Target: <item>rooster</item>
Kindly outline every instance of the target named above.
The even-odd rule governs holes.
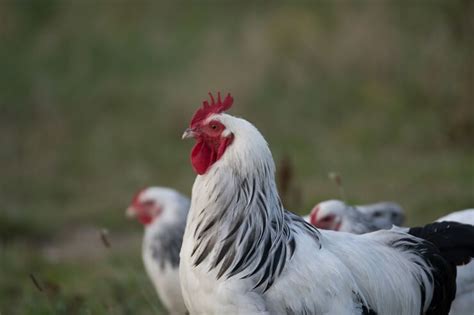
[[[196,143],[191,152],[191,163],[197,175],[192,191],[192,200],[180,255],[180,277],[185,303],[191,314],[435,314],[447,314],[455,292],[455,265],[465,263],[474,255],[474,227],[450,222],[435,223],[412,232],[430,241],[402,232],[384,230],[364,235],[318,230],[298,216],[284,209],[277,192],[274,175],[275,165],[267,143],[258,130],[248,121],[224,113],[234,102],[229,93],[222,101],[219,93],[216,101],[210,94],[211,102],[205,101],[193,116],[190,126],[183,134],[183,138],[196,138]]]
[[[163,304],[167,309],[171,315],[183,315],[187,313],[181,291],[179,276],[179,256],[190,203],[189,199],[175,190],[162,187],[149,187],[142,190],[136,194],[126,212],[128,216],[137,218],[145,227],[142,249],[143,260],[147,273],[153,284]]]
[[[381,202],[367,205],[351,206],[340,200],[329,200],[317,204],[312,210],[309,216],[305,217],[307,221],[319,228],[330,230],[335,230],[359,234],[375,231],[382,229],[390,229],[393,225],[400,226],[404,220],[404,216],[402,208],[397,204],[393,202]]]
[[[388,220],[384,223],[378,218],[369,216],[361,210],[359,206],[350,206],[339,200],[329,200],[318,204],[314,207],[309,216],[309,222],[319,228],[353,233],[358,234],[366,233],[382,229],[390,229],[392,226],[392,221]],[[474,261],[464,266],[457,266],[457,284],[456,297],[452,304],[451,315],[471,315],[474,302]],[[453,221],[467,224],[474,225],[474,209],[469,209],[460,211],[454,212],[438,219],[437,222],[448,221]],[[408,227],[403,229],[408,232]]]

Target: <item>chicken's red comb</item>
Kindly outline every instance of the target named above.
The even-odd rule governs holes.
[[[217,103],[212,95],[209,91],[209,94],[211,102],[210,105],[207,100],[203,101],[202,107],[197,110],[193,116],[191,122],[191,126],[205,119],[212,114],[217,114],[223,112],[231,107],[233,103],[233,98],[229,92],[223,102],[221,99],[221,95],[218,91]]]
[[[141,189],[137,192],[135,194],[132,199],[132,203],[130,204],[135,205],[139,203],[139,199],[141,195],[144,191],[148,189],[148,187],[145,187]]]

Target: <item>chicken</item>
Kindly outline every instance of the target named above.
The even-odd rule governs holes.
[[[391,222],[391,224],[399,226],[403,225],[405,220],[405,216],[403,208],[398,204],[394,202],[387,202],[386,201],[372,204],[360,205],[355,206],[358,210],[370,216],[373,220],[376,225],[380,225],[387,224],[384,222]]]
[[[390,314],[447,314],[455,292],[455,265],[467,262],[474,254],[474,228],[463,224],[441,222],[414,231],[417,235],[430,239],[430,242],[406,233],[385,230],[362,235],[330,231],[318,230],[296,215],[283,208],[275,184],[275,166],[269,147],[260,132],[248,121],[223,113],[234,103],[230,94],[222,101],[219,93],[217,101],[210,94],[211,102],[205,101],[193,116],[190,126],[183,134],[183,138],[196,138],[196,143],[191,153],[191,163],[197,175],[192,191],[192,200],[180,255],[180,277],[185,303],[191,314]],[[457,255],[445,255],[455,247]]]
[[[375,231],[382,229],[389,229],[394,225],[400,226],[403,222],[404,218],[403,210],[398,204],[391,202],[383,202],[367,205],[351,206],[340,200],[330,200],[319,203],[315,206],[308,217],[307,221],[319,228],[330,230],[335,230],[359,234]]]
[[[329,200],[318,204],[314,207],[309,216],[309,222],[319,228],[353,233],[358,234],[366,233],[382,229],[389,229],[393,226],[391,220],[387,220],[384,224],[379,218],[369,216],[361,210],[359,206],[350,206],[339,200]],[[451,315],[471,315],[474,302],[474,262],[470,262],[469,264],[457,267],[457,284],[456,297],[452,304]],[[460,211],[454,212],[436,220],[437,222],[448,221],[453,221],[467,224],[474,225],[474,209],[469,209]],[[406,232],[409,228],[403,228]]]
[[[189,199],[175,190],[162,187],[149,187],[142,190],[136,194],[126,212],[128,216],[137,218],[144,226],[145,230],[142,247],[142,252],[143,260],[147,273],[153,284],[163,304],[171,315],[183,315],[187,313],[181,291],[179,276],[179,256],[190,203]]]

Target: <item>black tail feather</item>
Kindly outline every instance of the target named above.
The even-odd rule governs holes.
[[[408,233],[414,236],[424,240],[424,242],[418,245],[421,246],[417,252],[431,265],[432,269],[431,273],[434,287],[433,296],[425,315],[433,315],[448,314],[450,309],[451,303],[454,300],[456,292],[456,265],[460,265],[467,264],[474,255],[474,226],[448,221],[429,224],[423,227],[417,227],[409,229]],[[425,289],[422,287],[422,294]]]
[[[463,265],[469,263],[474,256],[474,226],[456,222],[444,221],[429,224],[423,227],[410,228],[408,233],[414,236],[430,242],[436,246],[441,253],[442,256],[449,262],[456,265]]]

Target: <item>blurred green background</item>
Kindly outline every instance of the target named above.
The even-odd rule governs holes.
[[[288,207],[304,215],[317,201],[339,197],[337,186],[327,178],[330,171],[341,173],[348,200],[357,204],[394,199],[406,209],[410,226],[430,221],[451,211],[474,206],[474,1],[340,2],[253,4],[234,1],[186,2],[118,1],[0,0],[0,269],[0,314],[156,314],[163,311],[141,265],[141,225],[125,219],[124,212],[136,190],[148,185],[172,186],[189,195],[195,175],[188,160],[192,143],[179,141],[192,115],[210,91],[232,92],[236,101],[231,113],[242,116],[255,124],[268,140],[278,165],[283,159],[293,180],[285,198]],[[109,229],[110,249],[100,242],[100,229]],[[43,291],[35,287],[30,275],[34,277]]]

